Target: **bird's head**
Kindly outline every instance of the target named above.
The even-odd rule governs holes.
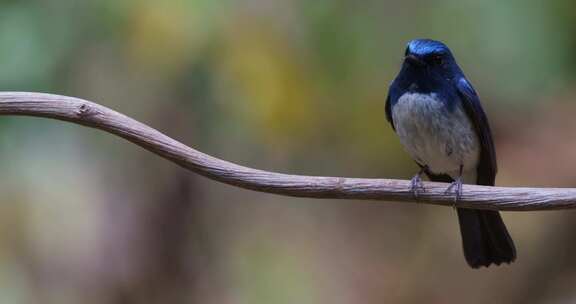
[[[462,73],[455,60],[449,48],[443,43],[438,41],[427,39],[416,39],[410,41],[406,48],[403,64],[399,76],[402,82],[414,89],[422,91],[433,91],[459,77]]]
[[[416,39],[409,42],[406,48],[404,60],[404,64],[409,66],[416,70],[420,69],[425,70],[438,70],[439,72],[442,70],[449,70],[455,65],[455,61],[449,48],[443,42],[427,39]]]

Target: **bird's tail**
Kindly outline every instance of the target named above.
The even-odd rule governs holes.
[[[464,254],[467,262],[472,268],[487,267],[492,264],[511,263],[516,259],[516,251],[514,243],[508,232],[506,227],[498,211],[469,209],[457,208],[458,217],[460,226]],[[444,182],[451,183],[453,180],[450,176],[442,174],[437,175],[427,171],[426,172],[430,180],[440,182]]]
[[[512,263],[516,257],[516,250],[514,244],[498,211],[486,210],[465,209],[459,208],[457,210],[462,238],[464,253],[466,260],[471,267],[476,268],[483,266],[487,267],[491,264]]]

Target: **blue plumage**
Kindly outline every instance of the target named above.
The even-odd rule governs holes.
[[[412,40],[408,43],[406,53],[409,53],[424,56],[429,54],[438,53],[450,53],[449,49],[444,43],[437,41],[429,39],[416,39]]]
[[[408,43],[400,72],[391,85],[386,103],[386,116],[399,137],[401,142],[407,151],[421,167],[421,171],[412,180],[413,190],[416,195],[422,187],[420,175],[425,172],[433,181],[454,182],[448,190],[455,189],[457,200],[462,193],[462,182],[485,185],[494,185],[497,168],[495,150],[488,121],[475,91],[456,62],[449,48],[441,42],[428,39],[416,39]],[[458,209],[465,256],[468,263],[475,268],[492,264],[511,263],[516,257],[515,247],[498,212],[467,209]]]

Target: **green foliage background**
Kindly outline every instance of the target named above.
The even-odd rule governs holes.
[[[575,187],[573,152],[576,148],[576,2],[566,0],[458,1],[242,0],[26,1],[0,1],[0,90],[39,91],[76,96],[99,102],[148,124],[204,152],[245,165],[268,170],[305,174],[368,177],[409,178],[416,170],[384,118],[383,107],[388,85],[398,71],[405,45],[410,39],[425,37],[446,41],[480,94],[494,130],[499,163],[498,185]],[[254,193],[211,182],[187,172],[115,137],[56,121],[17,117],[2,117],[0,124],[0,303],[452,303],[554,303],[574,301],[576,220],[570,211],[504,214],[520,253],[515,265],[470,271],[462,256],[455,212],[447,208],[402,204],[344,201],[315,201]]]

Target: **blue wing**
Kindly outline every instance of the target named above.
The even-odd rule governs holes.
[[[469,82],[464,78],[460,78],[457,83],[457,89],[465,110],[468,116],[472,122],[476,130],[481,145],[480,158],[477,170],[477,184],[494,186],[497,169],[495,149],[489,124],[486,116],[483,110],[478,96]]]
[[[394,131],[395,131],[395,129],[392,116],[391,109],[390,95],[389,94],[386,100],[385,106],[386,118],[391,125]]]
[[[395,132],[395,128],[393,120],[392,112],[392,108],[401,94],[400,95],[401,91],[397,83],[397,79],[395,79],[390,85],[388,94],[385,105],[386,118],[391,125]]]

